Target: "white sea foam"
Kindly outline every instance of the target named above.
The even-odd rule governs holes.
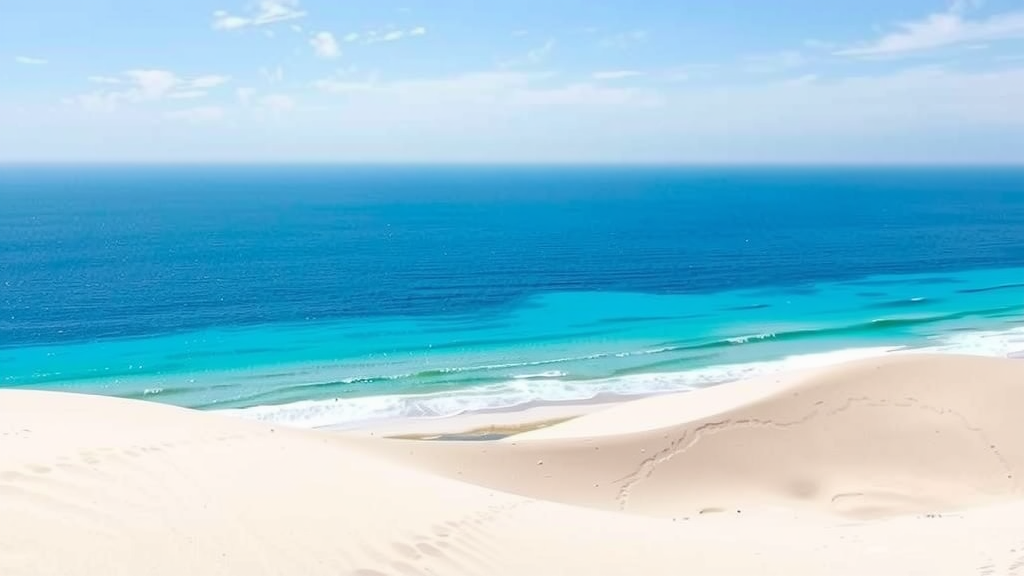
[[[507,409],[533,403],[566,403],[587,401],[601,395],[616,395],[627,396],[690,390],[719,383],[787,370],[827,365],[847,360],[879,355],[894,350],[890,348],[860,348],[823,353],[793,356],[774,361],[715,366],[683,372],[643,374],[604,379],[579,381],[561,380],[553,372],[551,378],[521,378],[495,384],[437,393],[417,395],[387,395],[317,401],[302,401],[283,405],[261,406],[223,411],[238,416],[308,428],[327,427],[348,427],[370,421],[409,417],[432,418],[445,417],[476,411]]]
[[[680,349],[680,347],[672,346],[664,347],[631,352],[616,353],[614,357],[623,358],[637,356],[642,356],[674,351]]]
[[[513,378],[517,380],[545,378],[558,378],[567,376],[568,373],[556,370],[548,371],[535,374],[528,374],[514,375]]]
[[[442,373],[459,373],[492,370],[498,370],[514,368],[531,367],[570,362],[591,360],[603,358],[607,357],[607,354],[598,354],[559,358],[535,361],[480,365],[446,368],[439,370]]]
[[[939,353],[956,353],[986,356],[1007,357],[1024,350],[1024,326],[1004,331],[982,331],[966,332],[929,338],[932,344],[922,350]]]
[[[237,416],[307,428],[331,427],[340,428],[353,427],[367,422],[407,417],[438,418],[480,411],[510,409],[529,404],[584,402],[603,395],[629,396],[684,391],[747,378],[807,368],[823,367],[847,361],[893,353],[912,352],[953,353],[1007,357],[1024,350],[1024,327],[1004,331],[969,332],[933,337],[929,346],[921,348],[871,347],[845,349],[820,353],[793,355],[777,360],[712,366],[681,372],[640,374],[604,379],[580,381],[564,380],[565,373],[557,371],[521,375],[502,383],[423,395],[387,395],[319,401],[303,401],[283,405],[263,406],[223,411]]]
[[[733,344],[745,344],[753,341],[766,340],[776,338],[776,333],[765,333],[763,334],[758,334],[739,337],[728,338],[727,341]]]

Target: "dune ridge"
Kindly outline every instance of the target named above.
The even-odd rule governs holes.
[[[18,390],[0,390],[0,575],[148,574],[350,574],[363,576],[434,574],[1024,574],[1024,418],[1024,363],[1015,360],[957,356],[895,355],[669,396],[653,397],[608,407],[550,427],[491,442],[438,442],[369,438],[364,435],[292,429],[133,400]]]

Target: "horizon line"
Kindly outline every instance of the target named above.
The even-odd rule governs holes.
[[[381,160],[352,161],[310,160],[280,160],[272,161],[250,160],[223,160],[219,161],[199,160],[22,160],[10,161],[0,160],[0,167],[66,166],[99,167],[283,167],[414,167],[422,168],[437,167],[496,167],[521,168],[542,167],[620,168],[640,167],[685,168],[803,167],[889,167],[966,168],[972,167],[987,168],[1024,168],[1024,160],[1016,161],[787,161],[633,161],[619,162],[585,161],[427,161],[407,160],[403,161]]]

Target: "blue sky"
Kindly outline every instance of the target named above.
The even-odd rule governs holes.
[[[896,1],[605,0],[173,0],[0,0],[0,161],[633,162],[1024,162],[1024,0]]]

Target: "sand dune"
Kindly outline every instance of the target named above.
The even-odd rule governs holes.
[[[0,575],[360,574],[1003,574],[1024,573],[1024,500],[1019,479],[1024,470],[1024,362],[953,356],[890,356],[821,370],[618,405],[545,429],[494,442],[431,442],[377,439],[331,432],[294,430],[143,402],[42,392],[0,390]]]
[[[1017,416],[1024,405],[1024,363],[979,357],[907,356],[865,360],[826,369],[721,386],[692,393],[655,397],[628,403],[492,445],[431,443],[377,445],[404,461],[445,474],[457,473],[474,482],[503,490],[567,503],[660,516],[686,516],[714,510],[806,509],[811,512],[867,517],[938,511],[982,504],[1020,495],[1024,476],[1024,427]]]

